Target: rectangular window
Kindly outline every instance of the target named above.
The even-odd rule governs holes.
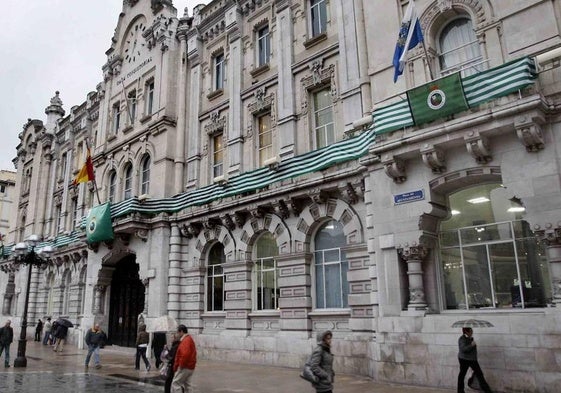
[[[120,103],[116,103],[113,107],[113,130],[114,134],[117,134],[119,129],[121,120]]]
[[[57,226],[56,233],[58,233],[62,232],[64,228],[63,222],[64,215],[63,217],[62,209],[63,208],[59,207],[57,217]]]
[[[269,113],[258,118],[258,128],[259,136],[258,140],[259,146],[258,145],[259,153],[259,166],[263,166],[266,160],[272,157],[273,153],[273,149],[271,123],[271,114]]]
[[[269,63],[270,55],[270,39],[269,28],[270,27],[266,26],[258,30],[258,65],[263,66]]]
[[[213,161],[212,165],[213,171],[213,177],[215,178],[223,175],[223,134],[221,133],[214,136],[212,142],[212,148],[213,146],[212,155]]]
[[[72,202],[72,213],[71,228],[74,229],[78,224],[79,215],[78,208],[78,201],[77,199],[73,199]]]
[[[347,279],[348,263],[345,258],[345,253],[339,248],[335,248],[316,251],[314,254],[315,270],[316,297],[316,308],[343,308],[348,307],[348,284]]]
[[[64,153],[61,155],[60,162],[60,167],[59,165],[60,171],[59,176],[59,180],[63,180],[65,177],[66,168],[67,162],[67,157],[66,153]]]
[[[83,146],[81,142],[77,144],[75,160],[74,168],[79,170],[81,167],[83,163],[83,156],[82,158],[83,150]]]
[[[6,188],[4,184],[0,184],[0,193],[4,194],[6,192]]]
[[[214,90],[216,90],[223,89],[224,85],[224,55],[222,54],[218,54],[214,59]]]
[[[146,88],[146,115],[150,115],[153,113],[154,93],[154,83],[155,82],[151,81],[147,83]]]
[[[278,307],[278,296],[279,298],[277,283],[277,272],[275,258],[262,258],[257,261],[255,275],[257,290],[256,306],[257,310],[276,310]]]
[[[326,4],[326,0],[311,0],[310,7],[312,37],[318,36],[326,31],[327,13]]]
[[[128,199],[132,197],[132,167],[130,166],[125,170],[124,189],[124,199]]]
[[[333,104],[329,88],[313,94],[314,114],[314,122],[316,145],[317,148],[321,148],[329,145],[335,142],[333,115]]]

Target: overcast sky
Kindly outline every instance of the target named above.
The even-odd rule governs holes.
[[[0,169],[15,170],[12,161],[16,154],[16,147],[19,142],[18,135],[29,118],[46,121],[45,109],[58,89],[67,115],[72,106],[80,104],[86,100],[87,93],[95,90],[96,86],[102,79],[101,67],[106,61],[105,51],[109,48],[119,14],[122,9],[123,0],[1,0],[0,25],[3,29],[0,47]],[[191,17],[194,4],[209,4],[209,0],[174,0],[173,4],[177,8],[179,18],[183,15],[184,8],[188,6]]]

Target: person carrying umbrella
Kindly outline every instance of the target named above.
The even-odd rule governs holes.
[[[473,371],[475,376],[479,382],[482,390],[486,393],[492,393],[492,392],[484,377],[483,373],[477,359],[477,346],[473,336],[473,329],[470,327],[462,327],[462,334],[458,341],[459,351],[458,355],[460,366],[460,371],[458,376],[457,389],[457,393],[465,393],[464,380],[467,372],[470,367]]]
[[[52,351],[58,352],[56,351],[62,352],[66,337],[68,332],[68,328],[74,325],[66,319],[60,318],[56,320],[56,327],[54,333],[56,340],[55,344]]]

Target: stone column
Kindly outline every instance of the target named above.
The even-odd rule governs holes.
[[[181,307],[180,301],[181,289],[181,278],[182,274],[181,269],[181,261],[182,257],[181,252],[181,232],[176,222],[171,225],[170,249],[169,253],[168,288],[168,315],[178,320]]]
[[[149,290],[149,286],[150,282],[149,278],[146,278],[142,279],[142,284],[143,284],[145,288],[145,292],[144,307],[142,313],[143,314],[147,316],[148,314],[148,310]]]
[[[423,273],[421,264],[423,260],[428,254],[428,249],[421,245],[415,245],[411,246],[406,246],[398,251],[402,258],[407,264],[407,271],[409,283],[409,295],[408,310],[426,310],[428,306],[425,299],[425,293],[423,283]]]
[[[536,230],[535,232],[537,236],[546,246],[546,255],[549,265],[550,275],[552,286],[552,300],[554,305],[561,305],[561,222],[557,222],[557,227],[550,223],[546,224],[546,228]]]
[[[93,312],[92,312],[94,316],[102,313],[102,304],[103,298],[106,288],[106,286],[102,285],[95,285],[94,288],[94,303]]]
[[[178,87],[177,91],[178,95],[177,102],[178,109],[177,122],[176,145],[175,157],[174,161],[175,167],[175,194],[182,193],[185,181],[184,176],[185,154],[186,114],[186,96],[187,92],[185,88],[186,84],[186,77],[187,71],[186,67],[187,29],[183,29],[177,33],[177,38],[179,39],[180,57],[178,75]]]

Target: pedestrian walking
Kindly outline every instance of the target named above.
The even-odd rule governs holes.
[[[140,325],[139,330],[136,341],[137,349],[136,354],[135,369],[138,370],[140,369],[140,358],[142,357],[146,367],[146,371],[150,371],[151,366],[146,356],[149,340],[149,335],[146,331],[146,325]]]
[[[100,357],[99,352],[100,348],[104,345],[107,338],[105,334],[101,329],[99,324],[95,324],[92,329],[88,330],[87,335],[86,333],[85,341],[88,347],[88,352],[85,361],[85,368],[88,369],[92,353],[94,357],[94,364],[97,369],[101,368]]]
[[[55,343],[53,349],[53,351],[57,352],[62,352],[67,335],[68,331],[68,328],[64,325],[55,321],[56,323],[55,332],[54,330]]]
[[[160,369],[159,368],[162,363],[161,356],[163,350],[166,343],[166,334],[163,332],[154,332],[153,337],[152,343],[152,347],[156,361],[156,368]]]
[[[458,355],[460,366],[460,371],[458,376],[457,389],[457,393],[465,393],[464,386],[464,380],[469,367],[473,370],[475,378],[477,379],[482,390],[486,393],[492,393],[492,392],[484,377],[483,373],[477,359],[477,346],[473,336],[473,332],[472,328],[466,327],[461,329],[463,334],[461,335],[458,341],[459,351]]]
[[[45,322],[44,325],[44,332],[43,342],[42,340],[43,345],[50,345],[52,344],[51,335],[51,330],[52,326],[51,319],[50,317],[47,317]]]
[[[171,385],[173,380],[174,374],[173,368],[176,354],[177,353],[177,349],[180,343],[178,334],[174,333],[172,336],[172,343],[170,349],[169,349],[165,360],[167,363],[167,374],[165,382],[164,393],[171,393]]]
[[[312,383],[312,385],[318,393],[332,393],[335,374],[333,368],[333,361],[334,357],[331,352],[332,331],[325,331],[317,334],[317,345],[312,354],[310,360],[310,366],[313,373],[318,379],[318,383]]]
[[[192,379],[196,364],[196,360],[197,354],[195,344],[192,338],[188,333],[188,328],[182,324],[178,326],[177,333],[181,335],[179,344],[175,355],[173,366],[174,375],[171,386],[171,391],[174,393],[193,393],[192,383]]]
[[[39,342],[40,342],[42,338],[43,324],[42,320],[40,319],[38,319],[38,320],[35,331],[35,336],[34,341]]]
[[[11,321],[7,320],[4,326],[0,330],[0,358],[3,352],[5,358],[4,362],[5,368],[11,367],[10,366],[9,362],[10,358],[10,351],[9,353],[10,346],[13,341],[13,329],[11,326]]]

